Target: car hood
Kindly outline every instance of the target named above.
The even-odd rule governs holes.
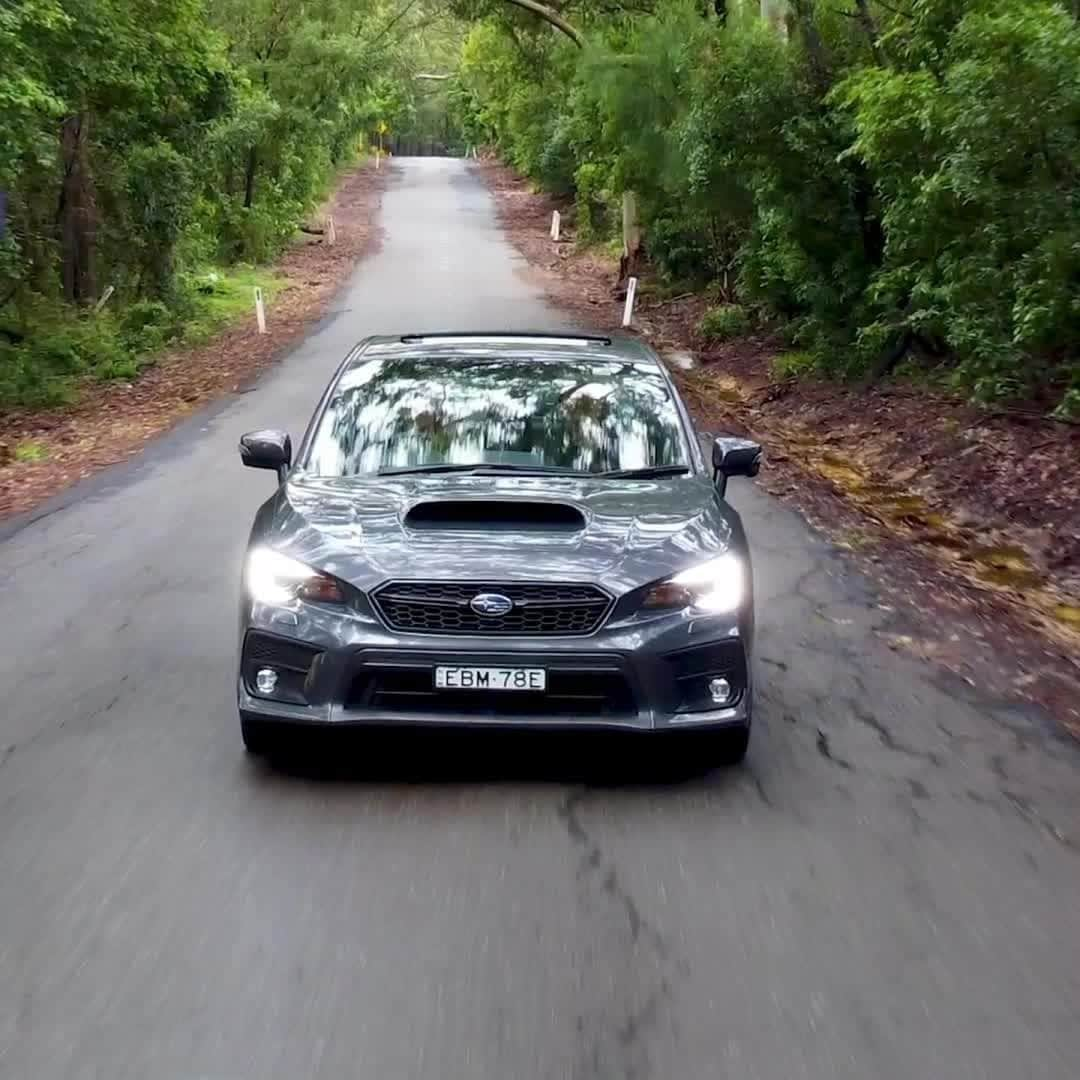
[[[618,595],[727,550],[741,534],[733,511],[720,500],[706,476],[686,476],[640,481],[545,477],[408,476],[341,480],[293,478],[278,491],[252,538],[366,590],[388,579],[462,579],[487,582],[564,580],[596,582]],[[499,523],[496,528],[462,524],[414,527],[411,516],[418,505],[445,502],[463,505],[469,502],[502,504],[517,502],[579,511],[583,520],[578,526],[544,527]]]

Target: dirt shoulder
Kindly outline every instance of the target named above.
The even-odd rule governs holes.
[[[759,480],[765,489],[791,503],[877,580],[887,601],[903,617],[908,633],[891,635],[889,645],[930,659],[972,685],[1040,704],[1080,736],[1080,429],[1019,412],[990,413],[899,382],[863,388],[813,380],[776,380],[770,364],[783,345],[764,335],[709,347],[695,331],[707,301],[694,294],[663,302],[650,299],[647,288],[637,308],[634,331],[666,354],[702,429],[753,435],[767,447],[767,466]],[[477,166],[495,197],[503,229],[528,262],[530,275],[561,307],[577,314],[585,326],[608,330],[619,328],[623,308],[612,292],[617,270],[612,260],[575,249],[571,231],[557,244],[549,238],[551,211],[568,207],[534,191],[510,169],[490,161]]]
[[[320,213],[312,215],[312,221],[331,213],[335,222],[336,244],[327,245],[324,236],[305,235],[286,251],[271,269],[281,281],[267,314],[267,334],[258,334],[253,315],[227,328],[200,346],[180,346],[164,353],[133,382],[85,383],[76,404],[57,410],[10,412],[3,417],[3,444],[8,453],[0,453],[0,519],[32,510],[39,503],[99,470],[139,453],[145,443],[213,400],[238,389],[279,358],[313,321],[324,313],[360,258],[376,249],[379,241],[377,218],[381,195],[390,173],[364,164],[346,174]],[[30,441],[41,449],[40,460],[17,461],[9,449]]]

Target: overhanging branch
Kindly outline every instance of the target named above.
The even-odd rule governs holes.
[[[584,40],[579,31],[563,18],[558,12],[537,0],[506,0],[506,2],[523,9],[534,13],[567,36],[580,48],[584,48]]]

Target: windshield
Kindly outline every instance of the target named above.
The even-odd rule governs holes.
[[[326,477],[343,477],[425,465],[484,465],[598,472],[686,465],[687,459],[680,417],[665,378],[653,365],[584,358],[567,363],[521,359],[397,357],[371,360],[345,372],[319,422],[303,465],[307,472]]]

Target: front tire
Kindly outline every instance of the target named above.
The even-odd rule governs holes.
[[[262,757],[270,757],[274,751],[276,743],[272,726],[264,721],[241,716],[241,736],[246,751],[253,756]]]
[[[747,726],[734,732],[724,733],[726,737],[726,746],[722,742],[719,758],[720,764],[727,767],[737,766],[743,762],[748,750],[751,729]]]
[[[708,733],[705,737],[705,750],[709,762],[717,767],[728,768],[740,765],[747,754],[750,736],[750,726],[745,726],[732,729],[724,729]]]

